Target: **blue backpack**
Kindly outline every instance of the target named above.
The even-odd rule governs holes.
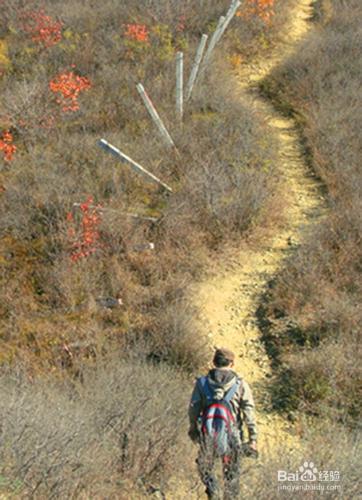
[[[237,380],[222,399],[215,399],[214,394],[207,377],[201,377],[199,381],[202,391],[206,399],[206,406],[201,419],[201,433],[203,442],[207,445],[212,445],[215,453],[218,457],[222,457],[229,456],[235,447],[240,444],[240,435],[238,427],[233,415],[230,402],[240,385],[240,380]]]

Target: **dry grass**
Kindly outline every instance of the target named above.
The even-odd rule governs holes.
[[[45,2],[46,13],[63,22],[63,40],[50,48],[41,48],[22,30],[21,17],[24,10],[22,2],[14,2],[11,9],[5,8],[1,23],[1,32],[9,48],[10,67],[1,77],[0,86],[3,97],[0,110],[0,128],[10,128],[18,149],[12,162],[2,166],[0,180],[5,189],[0,193],[1,232],[0,253],[3,266],[1,274],[1,334],[7,343],[0,356],[5,361],[19,357],[34,365],[60,365],[59,354],[65,344],[98,342],[104,350],[108,341],[124,344],[134,337],[152,339],[150,355],[174,362],[189,359],[187,366],[200,363],[202,356],[172,351],[188,344],[189,332],[182,333],[183,320],[178,322],[179,341],[175,342],[175,333],[170,326],[173,304],[180,304],[186,285],[198,276],[209,252],[231,238],[239,237],[261,214],[271,210],[271,196],[274,191],[275,146],[271,135],[265,133],[266,124],[235,95],[234,84],[227,65],[219,54],[195,90],[193,101],[186,106],[183,130],[174,118],[174,53],[181,48],[185,51],[185,70],[188,75],[200,34],[214,30],[216,19],[229,5],[228,1],[189,2],[182,4],[168,0],[160,2],[118,2],[107,0],[95,7],[89,2]],[[72,253],[70,231],[82,232],[81,212],[72,204],[84,202],[90,194],[103,208],[95,254],[74,263],[70,260]],[[73,64],[75,72],[90,79],[93,87],[79,97],[80,109],[73,113],[63,113],[49,90],[49,81],[56,75],[70,70]],[[174,188],[174,194],[169,195],[141,179],[95,145],[101,137],[105,137]],[[234,20],[223,49],[232,47],[233,38],[253,40],[256,47],[262,46],[258,36],[273,37],[284,17],[278,13],[268,29],[256,18]],[[178,146],[178,156],[166,150],[134,88],[138,80],[144,83]],[[144,45],[127,40],[124,29],[127,23],[146,23],[151,43]],[[123,305],[110,310],[99,305],[101,297],[122,298]],[[126,217],[126,211],[160,218],[157,223]],[[148,242],[155,243],[155,251],[139,251]],[[37,10],[37,2],[28,2],[26,10]],[[69,211],[74,215],[74,225],[66,221]],[[185,14],[184,29],[178,27]]]
[[[69,381],[57,382],[49,378],[31,379],[20,373],[3,374],[1,378],[1,451],[0,492],[13,492],[23,498],[99,498],[109,497],[128,498],[132,487],[145,491],[154,481],[158,482],[161,476],[170,472],[177,462],[179,456],[185,453],[182,437],[186,431],[186,416],[184,411],[188,396],[187,385],[177,372],[146,365],[141,355],[128,358],[122,355],[122,359],[109,359],[92,370],[84,371],[82,384]]]
[[[303,448],[299,449],[286,449],[281,446],[274,449],[260,457],[259,463],[254,463],[250,460],[244,458],[242,480],[242,497],[248,499],[267,500],[271,498],[295,498],[301,496],[310,500],[322,497],[330,499],[357,498],[360,485],[358,466],[361,456],[361,442],[356,434],[351,434],[337,424],[319,425],[314,421],[313,424],[305,422],[302,442]],[[292,481],[286,482],[278,481],[278,471],[285,471],[289,473],[299,472],[299,467],[307,461],[313,462],[318,471],[316,483],[304,483],[300,481]],[[339,472],[340,479],[336,481],[319,481],[319,473],[325,471],[333,471]],[[316,490],[309,490],[299,491],[291,488],[314,486],[325,488],[323,492]],[[307,455],[303,449],[308,449]],[[279,489],[284,486],[288,489]]]
[[[3,372],[1,376],[0,393],[1,442],[0,493],[20,498],[141,498],[155,491],[166,491],[168,481],[181,467],[187,476],[194,477],[194,464],[187,459],[192,455],[191,444],[185,444],[187,424],[185,410],[189,393],[189,383],[177,371],[148,365],[140,353],[127,356],[122,353],[119,359],[106,359],[91,370],[84,370],[82,382],[67,379],[56,382],[53,377],[31,378],[21,372]],[[338,485],[339,490],[323,492],[326,498],[357,498],[360,485],[359,467],[361,455],[361,444],[357,434],[346,430],[335,423],[324,424],[301,419],[298,425],[302,447],[291,450],[276,446],[273,450],[265,450],[258,461],[244,458],[242,462],[242,496],[247,499],[292,498],[294,493],[278,490],[278,470],[294,472],[307,460],[313,462],[319,471],[339,471],[340,481],[317,482],[324,487]],[[309,491],[303,495],[309,499],[317,498],[317,493]]]
[[[198,276],[210,250],[217,250],[227,239],[239,237],[269,205],[274,186],[274,144],[259,117],[234,97],[232,80],[225,82],[225,66],[217,58],[214,72],[205,74],[206,95],[199,86],[186,113],[182,132],[173,119],[174,51],[183,47],[188,70],[200,33],[211,30],[229,2],[208,0],[206,11],[201,2],[157,1],[138,2],[107,0],[101,3],[48,1],[44,6],[63,21],[68,34],[63,44],[44,51],[36,49],[15,23],[23,2],[15,1],[1,12],[0,36],[7,40],[10,65],[1,77],[0,127],[12,129],[18,149],[14,163],[1,165],[0,224],[0,307],[1,365],[13,364],[0,375],[0,495],[30,498],[131,498],[164,485],[180,463],[188,471],[185,412],[190,386],[175,366],[192,372],[204,364],[206,347],[194,328],[194,314],[184,297],[187,284]],[[267,340],[280,363],[274,401],[295,419],[294,409],[306,410],[309,414],[327,414],[340,423],[308,421],[298,426],[308,457],[299,450],[280,449],[255,463],[244,459],[243,497],[265,499],[284,495],[277,491],[277,470],[295,471],[308,458],[320,469],[340,471],[343,491],[329,492],[327,498],[356,498],[359,491],[360,446],[357,433],[344,428],[360,416],[358,327],[361,322],[357,299],[361,291],[356,276],[360,269],[360,197],[357,166],[359,135],[357,100],[357,70],[358,2],[333,2],[335,15],[310,38],[274,81],[300,115],[309,151],[330,192],[331,218],[289,263],[271,293],[269,313],[277,327]],[[83,202],[89,194],[107,210],[101,218],[99,245],[95,254],[72,264],[67,213],[72,210],[79,226],[80,218],[72,203]],[[75,62],[79,73],[90,78],[94,87],[80,99],[81,109],[73,115],[63,116],[52,101],[47,87],[49,79]],[[284,16],[278,13],[269,31],[257,20],[235,24],[225,41],[230,49],[245,58],[271,43]],[[146,184],[102,152],[94,144],[103,135],[173,186],[176,194],[169,196]],[[143,80],[179,147],[180,157],[166,153],[135,92],[136,81]],[[163,27],[153,49],[130,54],[122,39],[123,23],[144,22]],[[135,220],[120,215],[130,210],[161,218],[157,224]],[[175,33],[174,27],[186,10],[187,28],[183,35]],[[55,114],[56,126],[50,129],[41,128],[48,113]],[[105,308],[104,299],[121,297],[123,304]],[[156,243],[156,252],[137,250],[148,241]],[[118,361],[103,355],[121,350]],[[37,2],[27,2],[27,8],[37,7]],[[17,368],[22,360],[27,370]]]
[[[302,43],[299,51],[264,84],[264,89],[286,109],[295,110],[304,134],[307,149],[314,167],[328,189],[329,215],[309,239],[287,263],[285,270],[277,280],[269,298],[269,317],[276,326],[268,332],[268,345],[287,367],[282,369],[276,388],[277,403],[289,409],[302,408],[314,413],[327,413],[343,422],[356,423],[360,417],[360,406],[362,385],[359,357],[361,314],[360,301],[361,291],[361,177],[359,165],[361,154],[361,108],[359,94],[361,67],[360,58],[356,57],[361,40],[361,30],[358,20],[361,10],[361,2],[328,2],[329,8],[326,12],[327,2],[319,2],[318,28]]]

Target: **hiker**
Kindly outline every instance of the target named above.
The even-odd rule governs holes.
[[[189,417],[190,423],[189,436],[193,442],[199,443],[200,447],[197,460],[198,470],[202,481],[206,487],[206,493],[209,499],[219,499],[219,489],[214,471],[215,459],[219,457],[222,461],[224,481],[224,500],[234,500],[238,498],[240,487],[240,460],[243,453],[252,457],[257,457],[257,434],[255,418],[253,397],[249,385],[232,370],[235,358],[234,353],[225,348],[216,349],[213,360],[214,368],[209,371],[208,375],[197,379],[191,398],[189,409]],[[246,446],[243,444],[242,425],[244,421],[247,427],[249,441]]]

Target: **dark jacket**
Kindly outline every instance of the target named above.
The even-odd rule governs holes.
[[[233,371],[229,369],[222,369],[214,368],[207,375],[209,384],[212,389],[217,399],[221,399],[225,393],[229,390],[238,379],[241,381],[238,389],[230,403],[234,417],[238,423],[241,432],[243,421],[247,425],[249,441],[256,441],[257,437],[257,432],[255,416],[255,407],[253,397],[249,385],[243,380]],[[197,379],[194,388],[191,398],[189,409],[190,431],[195,432],[198,428],[198,419],[202,414],[206,406],[206,399],[200,386],[200,379]]]

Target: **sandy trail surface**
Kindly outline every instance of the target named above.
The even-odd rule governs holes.
[[[297,431],[289,421],[271,410],[270,398],[266,389],[271,373],[270,362],[262,342],[256,314],[262,295],[270,281],[282,267],[284,259],[299,245],[303,244],[303,239],[325,212],[325,206],[320,185],[309,168],[304,154],[300,136],[293,118],[283,116],[272,103],[260,94],[258,83],[295,50],[296,43],[305,35],[310,26],[309,19],[312,13],[311,0],[299,0],[295,7],[285,36],[274,48],[269,55],[242,67],[238,76],[242,92],[248,95],[256,109],[270,124],[279,140],[279,166],[281,181],[280,195],[283,199],[283,221],[261,238],[252,238],[238,250],[220,255],[213,269],[205,279],[193,287],[192,293],[194,300],[200,311],[200,323],[203,333],[209,337],[211,345],[228,347],[237,354],[235,369],[250,383],[256,400],[260,459],[272,456],[281,446],[286,453],[291,452],[301,445]],[[196,476],[181,478],[173,485],[173,491],[165,496],[176,500],[204,498],[203,488]]]

